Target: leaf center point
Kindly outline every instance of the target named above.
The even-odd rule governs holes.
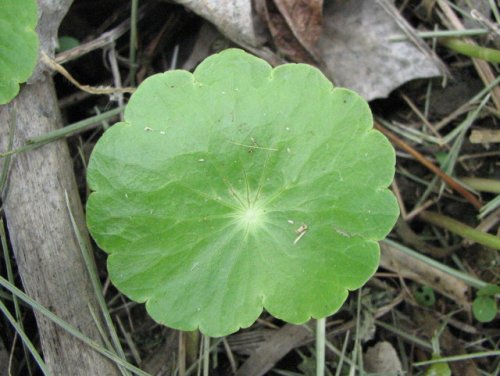
[[[246,225],[249,226],[254,226],[260,223],[262,223],[263,214],[263,210],[257,207],[253,206],[248,206],[250,207],[245,207],[240,214],[240,219],[241,223]]]

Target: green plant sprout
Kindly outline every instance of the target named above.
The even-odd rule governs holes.
[[[452,376],[451,370],[449,366],[446,362],[437,362],[439,363],[434,363],[429,366],[425,372],[424,376]],[[441,336],[442,329],[435,333],[435,334],[431,340],[433,351],[432,360],[438,360],[442,359],[440,352],[439,339],[440,334]]]
[[[144,303],[153,319],[172,328],[187,331],[198,329],[207,336],[220,337],[252,325],[264,309],[279,319],[296,324],[329,316],[340,308],[351,291],[360,288],[376,271],[379,261],[379,241],[385,237],[394,225],[399,213],[397,201],[388,188],[394,177],[395,153],[388,140],[373,128],[372,115],[366,102],[353,91],[334,87],[318,69],[304,64],[287,64],[273,68],[264,61],[238,49],[230,49],[207,58],[193,73],[177,70],[151,76],[140,85],[125,110],[124,120],[107,130],[95,146],[88,166],[88,184],[92,191],[87,204],[87,226],[99,246],[108,253],[108,272],[115,286],[132,300]]]
[[[426,307],[430,307],[434,305],[436,300],[435,294],[433,289],[431,287],[422,285],[415,288],[413,292],[414,296],[415,299],[418,304]]]
[[[490,284],[480,289],[479,289],[473,302],[472,309],[473,314],[476,319],[481,322],[488,322],[492,321],[496,317],[498,310],[495,295],[500,295],[500,286],[491,284]]]
[[[37,22],[37,5],[36,0],[2,0],[0,6],[0,105],[7,103],[15,97],[19,91],[19,84],[25,82],[31,75],[36,65],[38,53],[38,36],[35,30]]]

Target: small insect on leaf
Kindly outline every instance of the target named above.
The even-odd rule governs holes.
[[[298,241],[305,235],[308,230],[308,226],[306,224],[302,224],[296,231],[297,236],[298,235],[294,241],[293,244],[297,244]]]

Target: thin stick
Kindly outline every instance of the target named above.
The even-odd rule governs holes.
[[[430,161],[423,155],[390,131],[376,122],[374,127],[383,133],[398,146],[410,154],[420,162],[420,163],[440,177],[447,185],[465,198],[471,204],[479,210],[482,206],[482,205],[477,198],[463,187],[455,180],[444,172]]]
[[[109,31],[105,32],[95,39],[68,50],[62,52],[56,55],[55,62],[59,64],[63,64],[73,60],[77,59],[86,54],[101,48],[105,47],[118,39],[122,36],[128,31],[129,27],[129,20],[127,19]]]
[[[338,362],[337,369],[335,375],[336,376],[340,376],[345,358],[345,354],[347,349],[348,339],[349,341],[350,330],[347,330],[344,341],[341,353],[340,358]]]
[[[326,319],[322,318],[316,320],[316,376],[324,376],[325,370],[325,345],[326,331],[325,333]]]
[[[138,0],[132,0],[131,9],[131,21],[130,19],[131,25],[130,42],[129,65],[130,63],[129,80],[130,83],[133,87],[135,84],[135,77],[137,69],[136,57],[137,45],[138,44],[137,39],[137,32],[138,10]]]
[[[7,239],[3,218],[0,217],[0,245],[3,251],[3,254],[8,281],[15,285],[15,279],[11,261],[10,253],[8,248]],[[19,302],[15,294],[12,294],[12,299],[17,322],[21,331],[25,331],[20,307]],[[26,345],[23,340],[23,350],[25,358],[28,359],[28,350]],[[29,360],[28,362],[27,360],[26,365],[30,375],[33,374]],[[2,186],[0,183],[0,194],[2,191]],[[8,167],[3,167],[6,169]]]
[[[186,346],[185,341],[184,332],[180,331],[178,333],[178,351],[178,372],[179,376],[185,376],[186,374]]]
[[[496,236],[475,229],[449,217],[435,212],[423,211],[420,215],[421,218],[430,223],[448,230],[462,237],[476,242],[485,246],[496,250],[500,250],[500,238]]]
[[[404,100],[413,111],[422,121],[427,127],[436,137],[440,142],[440,143],[444,143],[442,141],[442,136],[428,120],[425,116],[412,101],[409,97],[404,94],[401,94],[402,99]]]
[[[455,37],[476,36],[489,34],[490,30],[483,28],[474,28],[476,29],[454,30],[446,30],[424,31],[416,32],[416,34],[419,38],[426,39],[436,38]],[[398,42],[405,41],[409,39],[407,35],[400,34],[402,35],[397,35],[391,36],[387,39],[391,42]]]
[[[113,351],[125,361],[126,357],[117,334],[102,292],[102,287],[92,253],[88,248],[88,244],[85,240],[79,229],[73,214],[67,191],[65,191],[65,199],[68,212],[75,236],[79,245],[90,280],[103,317],[108,330],[106,334],[110,336],[114,346],[108,350]],[[121,369],[123,374],[129,374],[125,369]],[[101,324],[100,322],[96,322],[96,324]]]
[[[210,337],[205,335],[203,337],[204,348],[203,353],[203,376],[209,376],[209,372],[210,348]]]
[[[117,108],[94,116],[58,129],[43,134],[39,136],[33,137],[26,140],[26,144],[18,148],[9,150],[3,153],[0,153],[0,159],[15,154],[35,149],[41,146],[61,138],[68,137],[73,135],[90,129],[101,124],[103,122],[110,119],[119,114],[123,111],[123,108]]]
[[[4,305],[0,299],[0,310],[15,329],[21,338],[23,342],[30,352],[44,375],[50,376],[51,375],[48,369],[40,355],[36,350],[35,346],[34,346],[20,326],[19,324],[10,313],[5,305]]]
[[[498,357],[500,354],[500,350],[495,350],[491,351],[487,351],[468,354],[458,355],[440,358],[433,359],[426,361],[417,362],[413,363],[414,367],[422,366],[432,364],[449,362],[462,361],[466,360],[493,356]]]
[[[102,95],[105,94],[128,93],[133,93],[136,89],[132,87],[115,88],[111,87],[94,87],[87,85],[83,85],[78,82],[64,67],[57,63],[48,56],[43,52],[41,54],[41,60],[51,68],[59,73],[65,77],[69,81],[79,89],[86,92],[90,94]]]

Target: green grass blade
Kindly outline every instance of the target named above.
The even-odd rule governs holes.
[[[94,291],[96,297],[106,324],[114,346],[114,349],[121,358],[125,360],[126,358],[115,328],[114,326],[102,292],[102,288],[94,262],[89,249],[79,230],[72,212],[67,192],[65,192],[65,196],[66,204],[75,235],[79,244],[80,248],[87,270],[89,274]]]
[[[0,276],[0,286],[1,286],[16,296],[37,311],[78,339],[98,352],[116,363],[123,366],[130,371],[140,376],[151,376],[149,373],[145,372],[133,365],[132,365],[118,356],[114,353],[106,349],[102,346],[79,331],[74,327],[54,314],[46,308],[20,290],[4,278]]]
[[[43,360],[37,351],[32,343],[29,339],[20,325],[15,320],[1,300],[0,301],[0,309],[10,323],[14,328],[21,338],[24,344],[27,348],[44,374],[48,376],[51,375]]]

